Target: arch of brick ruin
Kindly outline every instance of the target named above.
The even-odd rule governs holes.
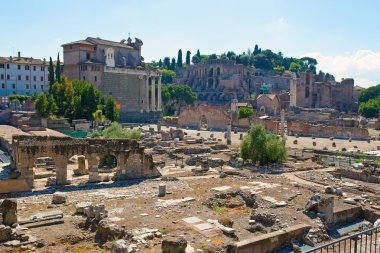
[[[57,184],[67,184],[67,166],[69,158],[75,155],[84,155],[88,161],[89,171],[97,171],[100,158],[107,154],[113,154],[117,159],[117,170],[114,178],[118,180],[154,177],[161,175],[155,167],[151,154],[147,154],[137,141],[133,140],[120,140],[114,139],[110,140],[100,139],[76,139],[69,137],[30,136],[14,135],[12,141],[12,167],[21,173],[19,179],[24,179],[32,189],[34,185],[34,161],[40,157],[50,157],[54,160],[56,167],[56,174]]]

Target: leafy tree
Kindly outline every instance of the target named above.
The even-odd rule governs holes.
[[[235,52],[231,51],[228,51],[226,55],[229,60],[234,60],[236,59],[236,55]],[[234,56],[234,59],[233,58]]]
[[[59,53],[58,53],[56,65],[55,76],[56,76],[56,80],[60,80],[61,78],[61,67]]]
[[[280,72],[284,72],[285,68],[284,66],[277,66],[273,68],[274,70]]]
[[[175,110],[179,111],[179,108],[184,105],[193,104],[196,99],[196,95],[194,94],[189,86],[185,85],[170,85],[166,87],[162,87],[161,95],[164,106],[164,111],[168,114],[173,114]]]
[[[380,96],[380,85],[375,85],[377,86],[373,86],[366,89],[364,89],[359,93],[358,100],[359,103],[364,103],[372,99],[376,98]],[[326,75],[327,77],[327,74]]]
[[[186,65],[189,66],[190,64],[190,59],[191,53],[192,52],[188,51],[186,53]]]
[[[15,94],[13,94],[8,97],[8,98],[10,102],[17,102],[22,103],[27,100],[32,98],[30,96]]]
[[[272,134],[266,132],[263,126],[259,125],[253,125],[250,130],[249,134],[245,137],[240,147],[240,154],[243,159],[252,161],[254,163],[259,163],[260,165],[264,165],[270,163],[282,162],[286,160],[286,150],[285,146],[278,137]]]
[[[41,116],[45,116],[49,114],[48,101],[46,95],[43,93],[41,93],[38,98],[35,105],[36,109],[36,110]]]
[[[114,101],[113,97],[109,97],[106,102],[105,107],[105,114],[106,118],[113,122],[118,120],[119,114],[116,107],[115,100]]]
[[[193,64],[196,64],[200,62],[201,60],[201,59],[197,54],[193,56],[192,59]]]
[[[58,107],[57,106],[54,98],[52,94],[51,96],[49,93],[48,98],[48,111],[53,114],[56,114],[58,110]]]
[[[240,58],[241,65],[242,64],[245,66],[249,66],[250,64],[250,56],[248,55],[241,55]]]
[[[253,114],[253,109],[251,108],[244,107],[240,107],[238,111],[238,119],[249,118],[251,118]]]
[[[169,57],[165,57],[163,63],[163,67],[167,69],[170,69],[171,64],[170,63],[170,58]]]
[[[271,61],[267,58],[265,54],[261,53],[254,56],[254,65],[256,68],[267,69],[273,69],[273,66]]]
[[[176,62],[175,58],[172,58],[170,68],[169,69],[174,71],[176,68]]]
[[[218,59],[218,56],[216,54],[212,54],[208,56],[209,61],[210,60],[214,60]]]
[[[207,55],[201,55],[200,60],[202,61],[200,62],[205,62],[209,60],[209,56]]]
[[[298,73],[300,71],[301,67],[301,65],[295,62],[293,62],[290,64],[289,71],[296,73]]]
[[[54,67],[53,62],[51,57],[50,57],[48,70],[49,74],[49,94],[50,92],[52,87],[55,82],[54,69]]]
[[[182,51],[180,48],[178,52],[177,63],[177,67],[182,68],[183,61],[182,56]]]
[[[377,117],[379,116],[380,104],[380,97],[379,97],[368,100],[367,102],[362,102],[359,104],[359,108],[358,110],[359,114],[367,118],[372,118]]]
[[[162,83],[164,84],[168,84],[173,82],[173,79],[176,75],[175,71],[171,70],[163,69],[162,70],[158,70],[162,73]]]

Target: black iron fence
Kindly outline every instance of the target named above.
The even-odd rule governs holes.
[[[380,233],[380,227],[376,227],[365,231],[348,236],[342,238],[338,240],[315,248],[310,250],[305,251],[304,253],[373,253],[380,252],[380,235],[378,236],[379,231]]]

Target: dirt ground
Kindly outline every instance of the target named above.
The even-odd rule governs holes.
[[[72,172],[76,165],[70,165],[68,176],[73,184],[66,186],[51,188],[46,188],[46,178],[36,180],[36,189],[30,193],[11,194],[2,197],[18,199],[18,217],[26,218],[43,211],[61,210],[64,214],[64,224],[29,229],[28,233],[46,242],[44,248],[36,248],[33,244],[20,248],[0,246],[0,252],[109,252],[113,241],[102,244],[94,242],[95,232],[80,228],[86,217],[75,215],[76,204],[84,201],[96,204],[104,204],[108,212],[107,222],[118,225],[128,231],[145,228],[158,229],[164,237],[147,240],[148,246],[138,244],[138,252],[161,252],[161,240],[169,235],[184,236],[193,250],[188,252],[217,252],[225,245],[264,233],[275,231],[297,224],[310,224],[314,230],[320,228],[321,222],[319,218],[304,214],[304,206],[314,193],[324,193],[324,187],[327,183],[337,187],[342,184],[329,176],[332,169],[314,163],[310,159],[286,162],[282,165],[261,167],[247,166],[240,168],[232,168],[228,166],[210,168],[205,174],[199,175],[192,172],[195,166],[182,165],[182,161],[195,155],[180,154],[176,160],[165,152],[155,152],[153,148],[154,160],[166,163],[160,170],[164,177],[155,179],[123,181],[117,182],[87,183],[88,176],[75,177]],[[236,236],[230,236],[220,233],[208,236],[181,220],[189,217],[196,217],[204,221],[225,218],[232,220]],[[247,202],[241,204],[238,199],[232,198],[228,200],[232,205],[210,205],[217,195],[233,191],[248,192],[256,202],[253,207],[247,205]],[[275,222],[260,232],[250,232],[249,222],[253,211],[257,213],[273,214]],[[210,157],[228,162],[232,154],[237,154],[240,142],[239,134],[232,134],[232,144],[228,150],[211,151]],[[316,140],[318,149],[332,144],[329,139],[298,138],[298,145],[293,144],[294,137],[289,137],[287,143],[289,151],[302,147],[312,147],[312,142]],[[362,141],[335,140],[338,148],[356,146],[363,151],[374,149],[380,144],[376,141],[369,143]],[[67,193],[67,203],[62,205],[52,205],[52,194],[57,191]],[[158,197],[158,188],[160,184],[166,184],[167,195],[163,197]],[[362,190],[347,191],[348,196],[362,194],[366,184],[361,182]],[[225,143],[224,134],[220,132],[212,132],[213,136]],[[183,200],[187,198],[191,199],[172,205],[164,203],[169,200]],[[196,137],[199,131],[191,130],[183,130],[190,136]],[[200,131],[200,135],[207,139],[212,133],[208,131]],[[197,145],[199,144],[181,144],[169,148],[185,146]],[[372,203],[378,203],[377,197],[373,194]],[[348,206],[340,201],[340,209]],[[375,191],[379,190],[377,185],[371,186]],[[343,182],[359,183],[347,180]]]

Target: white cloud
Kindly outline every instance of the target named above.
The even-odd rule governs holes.
[[[325,55],[316,52],[303,55],[305,56],[309,56],[317,59],[318,63],[318,69],[319,69],[332,74],[339,80],[342,78],[350,77],[355,79],[355,84],[363,87],[367,87],[378,84],[380,83],[380,52],[376,52],[369,50],[359,50],[355,52],[346,52],[342,55],[332,56]]]

